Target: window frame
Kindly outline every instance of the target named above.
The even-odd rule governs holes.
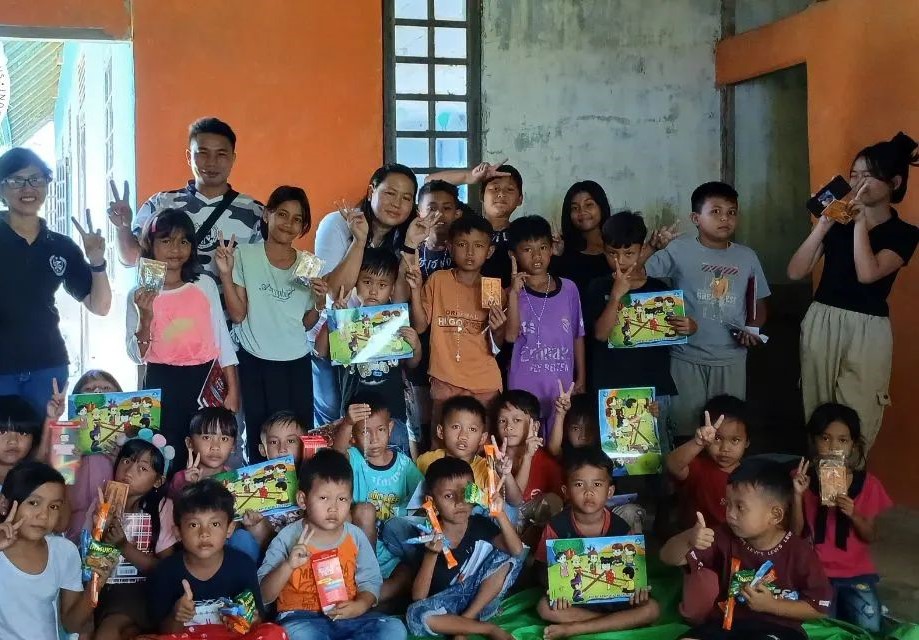
[[[481,6],[477,0],[464,0],[466,7],[466,19],[462,21],[434,19],[435,0],[427,0],[427,19],[395,18],[395,0],[383,0],[384,90],[384,161],[388,163],[397,162],[396,148],[398,139],[424,139],[430,141],[428,149],[428,166],[410,166],[416,174],[425,176],[440,171],[462,169],[458,167],[436,166],[436,139],[461,139],[466,141],[467,166],[474,166],[481,157]],[[428,93],[396,93],[395,85],[396,63],[415,63],[428,65]],[[397,100],[417,100],[427,102],[428,129],[417,131],[396,131],[396,106]],[[427,27],[427,56],[395,56],[395,27],[397,26]],[[466,58],[435,57],[435,27],[466,28]],[[466,68],[466,95],[435,94],[435,68],[437,64],[452,65],[463,64]],[[435,118],[437,102],[464,102],[466,106],[466,131],[437,131]]]

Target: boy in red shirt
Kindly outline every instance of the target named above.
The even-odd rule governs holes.
[[[681,501],[681,526],[692,526],[696,521],[696,512],[701,513],[706,522],[715,525],[725,523],[726,490],[729,476],[740,464],[742,458],[750,443],[748,432],[748,411],[745,401],[729,395],[719,395],[710,399],[703,408],[702,426],[697,429],[694,438],[674,450],[666,459],[667,470],[678,484]]]
[[[763,460],[747,460],[730,475],[727,488],[726,523],[714,529],[708,528],[702,515],[698,513],[696,526],[670,539],[661,550],[660,557],[665,564],[687,567],[680,612],[692,624],[699,625],[683,637],[700,640],[807,640],[801,622],[825,617],[831,604],[832,590],[816,553],[809,543],[786,529],[785,521],[790,509],[794,491],[791,476],[781,464]],[[723,604],[734,612],[727,616],[731,623],[726,625]],[[736,597],[728,598],[731,586]]]

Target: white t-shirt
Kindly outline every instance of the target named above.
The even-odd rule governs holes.
[[[327,214],[320,220],[315,237],[315,253],[323,262],[321,275],[325,276],[339,265],[344,258],[352,241],[352,236],[347,223],[342,215],[337,210]]]
[[[0,553],[0,585],[4,585],[3,594],[0,598],[0,637],[4,640],[58,640],[58,598],[60,590],[83,592],[80,556],[76,546],[66,538],[50,535],[45,537],[48,548],[48,561],[44,570],[36,575],[25,573],[15,566],[4,553]]]

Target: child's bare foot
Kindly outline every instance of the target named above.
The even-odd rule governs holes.
[[[545,627],[543,634],[544,640],[550,640],[566,638],[574,634],[568,625],[564,624],[556,624]]]

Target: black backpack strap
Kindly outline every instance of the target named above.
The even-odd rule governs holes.
[[[206,238],[217,221],[239,194],[230,188],[225,194],[220,203],[214,209],[208,217],[196,231],[195,236],[196,247]]]

